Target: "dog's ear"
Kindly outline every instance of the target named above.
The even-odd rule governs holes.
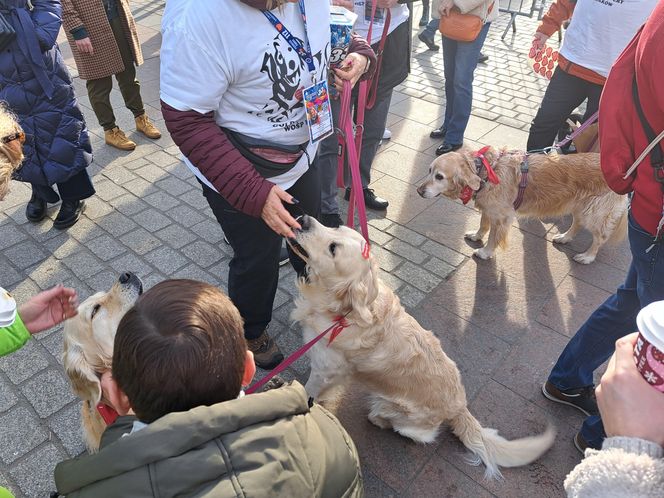
[[[355,322],[362,326],[368,326],[372,324],[374,320],[374,316],[371,307],[371,305],[378,295],[378,284],[376,274],[376,264],[371,260],[371,267],[361,277],[339,285],[336,290],[336,296],[341,305],[341,312],[349,315],[349,321]]]
[[[469,186],[473,191],[479,190],[481,183],[480,177],[476,174],[475,159],[474,155],[468,152],[463,154],[463,164],[456,171],[454,181],[461,189],[466,186]]]
[[[79,344],[73,343],[65,338],[63,356],[63,363],[65,371],[69,378],[73,390],[81,399],[90,401],[95,404],[99,402],[101,398],[101,385],[100,380],[96,373],[86,359],[82,348]]]

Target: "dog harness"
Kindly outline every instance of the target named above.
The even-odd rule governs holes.
[[[528,180],[528,174],[529,170],[528,157],[529,157],[528,153],[524,153],[523,159],[520,166],[521,176],[520,182],[519,184],[517,197],[513,203],[513,208],[515,211],[519,208],[523,201],[524,195]]]

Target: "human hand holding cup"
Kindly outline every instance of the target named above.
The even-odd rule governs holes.
[[[606,370],[596,391],[598,405],[606,433],[610,437],[614,436],[633,437],[650,441],[664,446],[664,397],[661,392],[651,387],[635,367],[633,350],[639,334],[635,333],[619,339],[616,343],[616,351],[610,360]]]

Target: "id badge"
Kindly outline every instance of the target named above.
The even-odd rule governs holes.
[[[311,143],[315,143],[332,134],[334,130],[329,95],[327,80],[323,80],[303,90],[303,99],[305,104],[306,114],[306,118],[309,130],[310,139]]]

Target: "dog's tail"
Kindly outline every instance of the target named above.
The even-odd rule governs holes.
[[[478,465],[482,462],[486,465],[485,478],[502,478],[499,466],[508,467],[515,467],[525,465],[537,459],[552,446],[555,436],[555,429],[550,425],[543,434],[510,441],[500,436],[495,429],[483,428],[465,406],[460,413],[450,421],[454,433],[473,454],[468,463]]]
[[[608,242],[612,244],[616,244],[622,241],[627,237],[628,229],[628,209],[625,204],[622,214],[609,238]]]

